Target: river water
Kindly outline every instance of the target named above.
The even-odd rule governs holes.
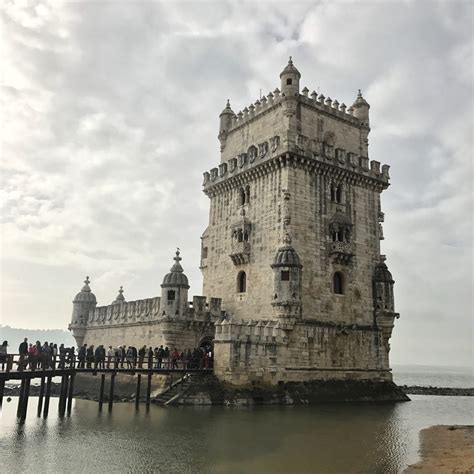
[[[327,404],[316,406],[241,408],[219,407],[197,407],[167,408],[153,405],[147,414],[144,405],[137,413],[133,404],[114,404],[112,415],[106,411],[99,415],[97,403],[83,400],[74,401],[71,417],[60,419],[57,415],[57,399],[52,399],[48,420],[36,417],[36,399],[31,397],[25,424],[19,424],[16,419],[16,399],[4,404],[0,433],[0,471],[5,473],[36,472],[151,472],[186,473],[399,473],[408,464],[418,461],[419,430],[437,424],[474,424],[474,400],[470,397],[411,396],[412,402],[390,404]]]

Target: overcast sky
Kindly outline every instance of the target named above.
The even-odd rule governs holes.
[[[199,269],[200,236],[207,224],[208,200],[202,192],[202,173],[219,162],[218,117],[228,97],[236,112],[279,85],[279,74],[291,54],[302,75],[301,84],[350,105],[360,87],[371,106],[370,158],[391,165],[391,187],[381,196],[386,217],[383,250],[395,279],[396,308],[401,314],[393,332],[391,357],[394,363],[465,365],[472,364],[472,258],[473,2],[414,1],[355,3],[339,2],[163,2],[75,2],[49,3],[4,0],[1,39],[2,74],[1,279],[1,324],[29,328],[67,328],[74,298],[87,274],[100,305],[110,304],[122,284],[128,301],[159,295],[161,280],[171,265],[175,246],[182,248],[183,266],[191,282],[190,295],[201,294],[202,281]]]

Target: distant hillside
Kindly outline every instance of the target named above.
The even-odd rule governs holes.
[[[15,353],[18,351],[18,347],[25,337],[28,337],[28,342],[35,343],[38,339],[42,344],[46,341],[58,344],[64,343],[66,347],[76,346],[75,341],[70,332],[58,329],[52,329],[50,330],[13,328],[9,326],[4,326],[0,325],[0,344],[5,340],[7,340],[9,345],[8,352],[11,353]]]

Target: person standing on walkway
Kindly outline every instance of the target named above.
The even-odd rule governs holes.
[[[110,368],[110,363],[114,361],[115,357],[115,352],[112,346],[110,344],[107,351],[107,368]]]
[[[78,355],[78,368],[84,368],[85,366],[84,362],[85,364],[86,354],[87,344],[85,344],[79,348]]]
[[[94,345],[92,345],[88,347],[86,353],[87,368],[91,368],[94,361]]]
[[[18,370],[21,371],[25,368],[25,362],[27,358],[28,350],[28,339],[24,337],[24,341],[19,345],[19,352],[20,356],[18,364]]]
[[[6,362],[7,364],[7,353],[8,355],[7,349],[8,345],[8,341],[5,340],[0,347],[0,363],[2,367],[1,371],[2,370],[3,372]]]
[[[138,356],[138,368],[143,368],[143,362],[145,357],[146,351],[146,344],[139,349]]]

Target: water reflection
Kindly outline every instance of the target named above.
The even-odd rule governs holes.
[[[426,397],[418,396],[411,403],[370,405],[324,405],[309,407],[274,407],[240,408],[206,407],[166,408],[152,406],[148,414],[144,408],[137,413],[133,404],[116,404],[111,415],[106,410],[99,415],[96,403],[79,400],[74,403],[71,418],[57,418],[57,403],[51,403],[50,415],[47,420],[36,417],[36,399],[31,399],[26,425],[19,425],[16,420],[16,400],[5,408],[0,436],[0,454],[5,472],[23,472],[34,467],[43,471],[62,471],[81,472],[91,467],[104,472],[139,472],[157,470],[169,472],[252,473],[280,472],[375,473],[399,473],[407,463],[415,462],[417,458],[418,434],[420,429],[438,423],[472,423],[472,401],[467,397]]]

